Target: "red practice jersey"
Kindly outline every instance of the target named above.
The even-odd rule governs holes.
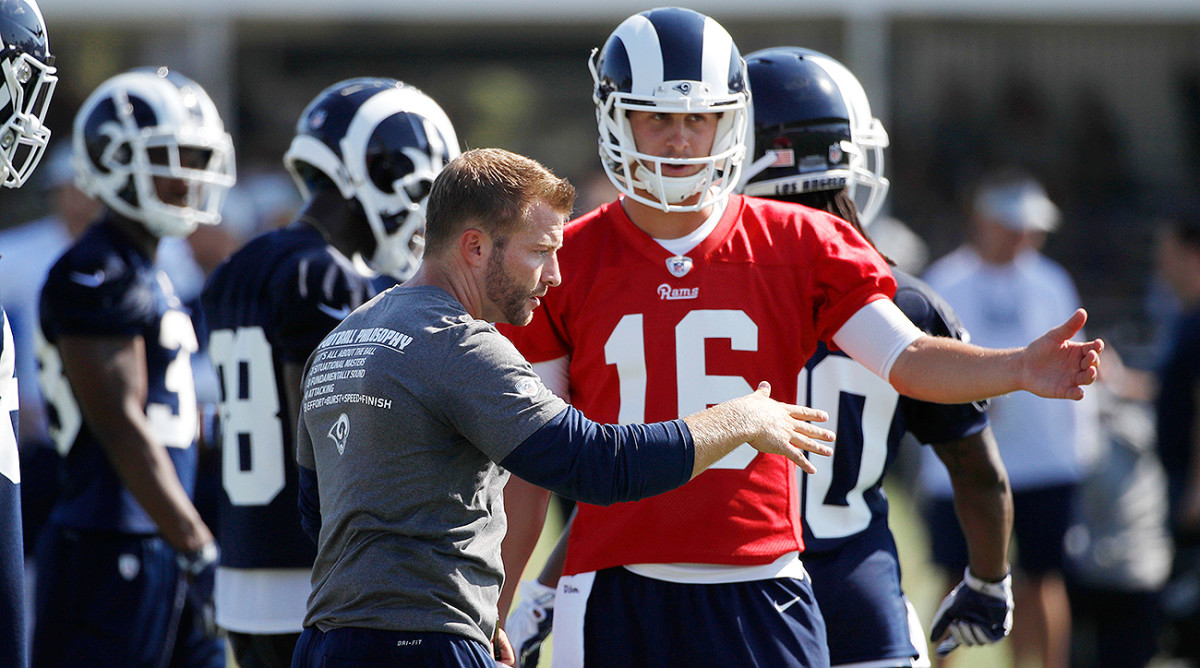
[[[569,356],[570,401],[591,419],[603,423],[655,422],[685,416],[753,391],[761,379],[771,382],[773,398],[795,404],[799,376],[819,340],[828,340],[854,313],[873,300],[892,297],[896,285],[884,260],[851,225],[833,216],[798,205],[734,195],[713,233],[684,256],[674,256],[632,223],[616,201],[568,223],[559,255],[564,283],[550,290],[529,326],[502,328],[529,360],[536,363]],[[636,563],[764,564],[803,548],[794,465],[782,456],[761,454],[746,443],[682,488],[647,499],[604,507],[580,503],[569,540],[565,575]]]

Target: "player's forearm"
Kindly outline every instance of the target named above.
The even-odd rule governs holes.
[[[947,337],[924,336],[911,343],[893,364],[888,380],[903,395],[926,401],[950,404],[977,401],[1022,389],[1020,382],[1022,367],[1022,349],[993,349],[980,347]]]
[[[164,538],[175,549],[184,552],[194,552],[213,540],[213,535],[204,523],[179,480],[175,467],[164,447],[153,440],[149,433],[148,425],[138,425],[130,420],[125,428],[97,434],[117,474],[125,486],[158,527]]]
[[[995,581],[1005,576],[1009,569],[1007,558],[1013,518],[1012,497],[1006,471],[998,453],[990,427],[979,434],[961,440],[934,446],[938,455],[946,466],[953,486],[955,511],[967,543],[971,572],[981,579]]]

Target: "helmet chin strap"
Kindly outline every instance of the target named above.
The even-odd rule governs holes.
[[[707,173],[703,170],[694,175],[683,177],[666,177],[657,172],[653,172],[638,162],[635,171],[635,180],[645,186],[647,192],[667,205],[677,204],[700,192],[708,179]]]

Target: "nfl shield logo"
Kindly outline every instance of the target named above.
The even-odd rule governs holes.
[[[689,273],[693,265],[692,258],[685,256],[677,255],[667,259],[666,264],[669,271],[675,277],[680,278]]]

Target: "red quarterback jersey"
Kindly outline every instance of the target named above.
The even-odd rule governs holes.
[[[828,341],[850,316],[873,300],[891,298],[896,284],[884,260],[851,225],[833,216],[799,205],[734,195],[713,232],[685,256],[674,256],[630,221],[619,202],[609,203],[567,224],[560,256],[563,284],[550,290],[529,326],[502,328],[529,360],[536,363],[569,356],[570,401],[590,419],[603,423],[655,422],[685,416],[753,391],[761,379],[771,382],[773,398],[795,404],[799,375],[820,339]],[[569,540],[564,573],[568,575],[627,564],[654,563],[764,564],[803,548],[794,465],[783,456],[762,454],[745,443],[685,486],[651,498],[604,507],[580,503]]]

